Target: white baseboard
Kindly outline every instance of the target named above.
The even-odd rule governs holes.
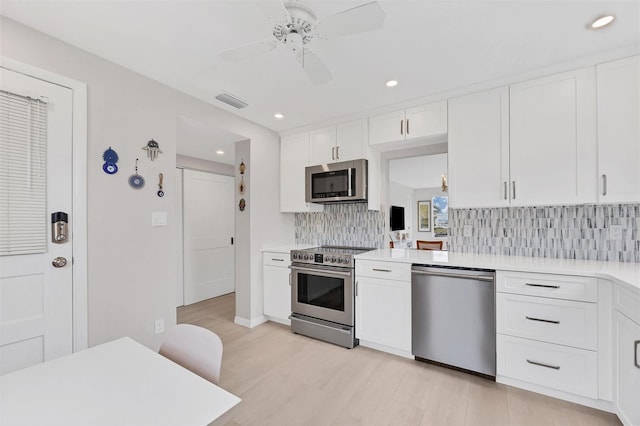
[[[291,321],[288,319],[283,319],[276,317],[266,316],[267,320],[273,322],[274,322],[288,326],[292,325],[291,324]]]
[[[248,328],[253,328],[263,323],[267,322],[268,319],[263,315],[261,316],[250,320],[237,316],[234,319],[234,323]]]
[[[497,375],[496,378],[496,382],[542,394],[593,408],[612,413],[616,413],[614,405],[611,401],[598,400],[544,387],[519,380]]]
[[[359,345],[365,347],[381,351],[395,355],[400,356],[405,358],[414,359],[414,357],[409,350],[409,352],[379,344],[363,340],[359,340]]]

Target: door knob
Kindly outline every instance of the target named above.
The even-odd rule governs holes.
[[[56,268],[61,268],[66,266],[67,264],[67,259],[63,257],[57,257],[52,260],[52,265]]]

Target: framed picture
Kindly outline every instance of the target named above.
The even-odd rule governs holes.
[[[432,228],[431,219],[431,201],[418,201],[418,232],[431,232]]]

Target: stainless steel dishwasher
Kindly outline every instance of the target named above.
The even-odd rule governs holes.
[[[495,271],[476,269],[413,265],[412,270],[412,353],[417,359],[437,362],[495,378],[496,370],[495,280]]]

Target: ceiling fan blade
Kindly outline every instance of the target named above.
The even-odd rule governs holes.
[[[232,62],[238,62],[263,54],[267,53],[275,49],[279,43],[276,39],[270,40],[263,40],[227,50],[220,53],[220,56],[225,59]]]
[[[320,34],[326,37],[332,38],[380,29],[383,27],[384,21],[386,14],[380,5],[376,0],[335,14],[322,19],[318,27]]]
[[[298,56],[298,60],[309,78],[315,85],[321,85],[327,83],[333,79],[332,75],[328,68],[324,64],[312,51],[305,51],[303,54]]]

